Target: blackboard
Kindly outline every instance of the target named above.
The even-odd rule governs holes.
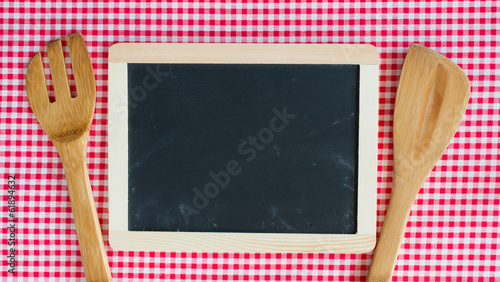
[[[275,232],[354,234],[356,229],[359,69],[358,65],[287,65],[223,64],[128,64],[128,73],[129,103],[128,119],[129,169],[129,230],[138,231]],[[152,70],[159,70],[162,76],[142,97],[143,78],[148,76]],[[226,167],[234,164],[235,168],[228,171]]]
[[[110,53],[110,147],[110,242],[119,248],[148,250],[153,241],[163,249],[192,250],[312,250],[345,250],[349,252],[368,251],[375,243],[376,131],[366,125],[376,126],[377,99],[365,97],[376,89],[375,78],[367,76],[379,74],[373,61],[366,62],[336,45],[328,50],[343,56],[341,60],[328,58],[322,48],[292,48],[292,52],[284,55],[278,50],[285,47],[271,44],[254,53],[249,60],[243,45],[231,46],[207,44],[142,44],[141,52],[131,44],[120,44],[127,48]],[[275,59],[262,50],[280,55],[283,59]],[[273,243],[287,242],[286,247],[272,247]],[[146,240],[149,244],[140,244],[136,240]],[[317,54],[317,58],[309,58],[310,53]],[[180,59],[175,52],[186,55]]]

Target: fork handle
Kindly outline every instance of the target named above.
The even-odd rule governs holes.
[[[73,215],[77,233],[84,270],[87,281],[112,281],[107,257],[93,197],[87,168],[86,155],[86,150],[88,134],[84,134],[80,138],[68,143],[54,142],[62,161],[66,176]]]

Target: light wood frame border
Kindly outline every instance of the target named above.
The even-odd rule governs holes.
[[[358,44],[208,44],[199,43],[118,43],[109,48],[109,68],[108,72],[109,84],[108,116],[109,120],[108,132],[109,178],[109,241],[112,248],[118,250],[143,251],[171,251],[262,252],[356,253],[369,252],[374,248],[376,240],[376,221],[377,163],[379,78],[378,53],[374,46]],[[360,64],[359,115],[358,193],[357,234],[311,234],[253,233],[189,232],[150,232],[128,231],[128,172],[127,63],[220,63],[285,64]]]

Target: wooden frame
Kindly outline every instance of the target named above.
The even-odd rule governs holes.
[[[379,76],[378,61],[378,53],[375,47],[370,45],[310,44],[225,44],[127,43],[118,43],[109,48],[109,141],[109,243],[116,250],[166,251],[268,252],[362,253],[370,251],[375,247],[376,237],[377,148],[378,132],[378,80]],[[359,117],[358,202],[357,227],[357,234],[299,234],[265,233],[175,232],[148,232],[128,231],[128,173],[127,63],[230,63],[275,64],[360,64]]]

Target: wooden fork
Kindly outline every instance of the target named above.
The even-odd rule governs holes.
[[[47,90],[43,66],[40,53],[35,54],[28,67],[26,78],[26,88],[31,107],[40,124],[54,144],[62,161],[66,176],[71,204],[86,278],[90,281],[108,281],[112,280],[98,219],[87,170],[86,155],[87,142],[94,111],[96,91],[93,71],[91,62],[83,36],[79,33],[74,33],[67,37],[69,49],[76,85],[77,97],[72,98],[70,92],[63,53],[60,39],[51,42],[47,45],[47,49],[55,96],[55,102],[50,103]]]

